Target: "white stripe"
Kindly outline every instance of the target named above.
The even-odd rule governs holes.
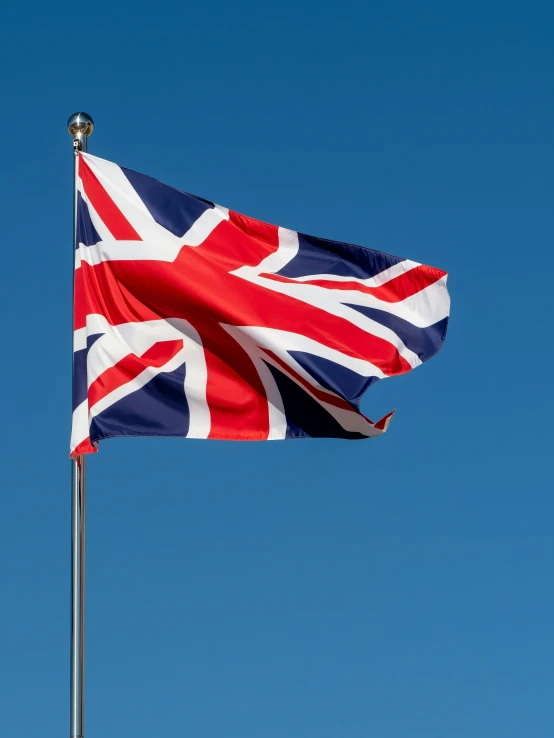
[[[298,232],[280,227],[278,229],[279,245],[277,250],[268,256],[256,267],[250,267],[255,273],[264,272],[274,273],[283,268],[289,261],[295,257],[299,249]],[[241,270],[240,269],[235,272],[230,272],[234,274]]]
[[[224,216],[224,220],[229,220],[229,208],[214,203],[214,208],[218,209]]]
[[[181,334],[185,336],[184,343],[184,350],[186,365],[186,370],[184,387],[189,411],[189,426],[187,437],[192,438],[208,438],[211,427],[210,411],[207,400],[206,393],[208,375],[205,354],[199,334],[189,322],[183,319],[170,319],[166,321]]]
[[[104,332],[111,329],[112,327],[104,315],[100,314],[90,313],[86,316],[86,327],[88,336]]]
[[[72,427],[70,443],[70,450],[72,453],[74,449],[89,436],[88,407],[88,400],[86,399],[73,411],[72,418]]]
[[[80,261],[94,266],[106,261],[147,260],[173,262],[181,251],[162,241],[155,242],[114,240],[111,235],[97,244],[88,247],[82,246],[80,250]]]

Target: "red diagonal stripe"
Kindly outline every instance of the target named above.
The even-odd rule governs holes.
[[[359,282],[354,281],[348,282],[325,280],[307,280],[299,281],[275,274],[265,273],[259,276],[277,281],[296,284],[311,285],[333,290],[353,290],[371,295],[383,301],[391,303],[401,301],[419,292],[442,278],[446,273],[438,269],[424,265],[420,265],[392,279],[379,287],[369,287]]]
[[[272,351],[264,348],[264,352],[269,356],[291,376],[305,388],[309,390],[317,399],[321,401],[341,409],[357,412],[347,401],[340,397],[319,389],[315,387],[295,371]]]
[[[91,407],[100,400],[114,390],[135,378],[148,367],[160,368],[172,359],[183,347],[183,340],[170,340],[156,343],[138,358],[135,354],[128,355],[112,367],[103,372],[91,385],[88,391],[89,407]]]
[[[79,157],[79,174],[87,197],[98,215],[116,240],[142,240],[138,234],[106,191],[81,155]]]

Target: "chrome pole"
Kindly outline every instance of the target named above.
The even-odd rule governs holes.
[[[72,523],[71,574],[71,645],[70,678],[70,738],[84,738],[84,655],[85,633],[85,533],[86,511],[85,456],[80,455],[71,461],[72,469]],[[85,113],[75,113],[69,118],[68,129],[73,138],[74,152],[74,224],[73,232],[74,258],[77,246],[77,193],[78,157],[79,151],[87,152],[87,138],[92,132],[94,125],[91,117]]]

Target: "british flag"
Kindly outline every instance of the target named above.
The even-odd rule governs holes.
[[[356,439],[377,436],[386,430],[392,413],[373,423],[359,411],[360,396],[376,380],[408,372],[434,355],[442,345],[447,330],[449,299],[444,271],[375,250],[310,236],[255,220],[105,160],[81,152],[78,164],[75,281],[72,456],[96,451],[99,440],[113,437],[154,436],[243,440],[268,440],[313,437]]]

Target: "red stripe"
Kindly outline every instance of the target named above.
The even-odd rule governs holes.
[[[156,343],[138,358],[135,354],[130,354],[102,373],[91,385],[88,391],[89,407],[93,407],[97,402],[114,390],[135,378],[145,370],[150,367],[160,368],[172,359],[183,347],[183,340],[170,340]]]
[[[446,272],[424,265],[420,265],[392,279],[379,287],[369,287],[356,281],[348,282],[341,282],[321,279],[315,280],[299,281],[275,274],[264,273],[259,276],[277,281],[298,284],[311,285],[333,290],[352,290],[371,295],[383,301],[392,303],[401,301],[419,292],[445,276]]]
[[[218,324],[207,322],[195,324],[201,335],[207,368],[206,400],[210,410],[210,439],[249,440],[267,440],[269,432],[269,417],[268,402],[263,384],[251,359],[238,343]]]
[[[91,443],[90,437],[88,437],[78,444],[74,450],[70,453],[70,458],[74,458],[80,455],[87,454],[95,453],[99,450],[94,446]]]
[[[86,294],[84,289],[83,270],[80,268],[75,270],[74,283],[74,304],[73,308],[74,312],[74,330],[75,330],[85,327],[87,314],[92,311],[89,308],[89,302],[86,298]]]
[[[386,430],[391,419],[395,412],[394,410],[393,410],[382,418],[376,423],[374,425],[375,428],[384,431]]]
[[[142,240],[138,234],[108,194],[82,156],[79,156],[79,175],[83,185],[87,197],[98,215],[116,240]]]

